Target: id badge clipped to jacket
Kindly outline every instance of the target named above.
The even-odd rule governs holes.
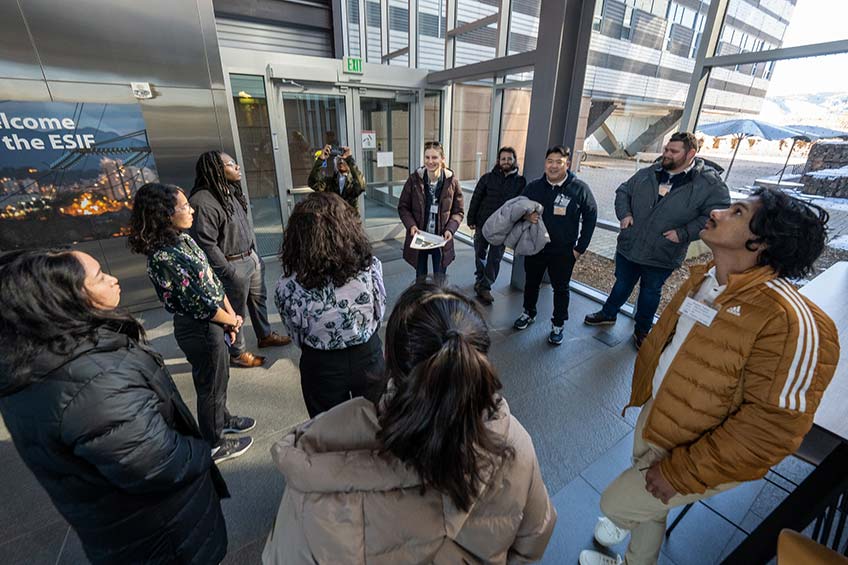
[[[671,188],[671,184],[669,183],[661,183],[659,184],[658,193],[661,198],[665,196],[670,192]]]
[[[565,216],[570,199],[563,194],[558,194],[554,202],[553,212],[555,216]]]

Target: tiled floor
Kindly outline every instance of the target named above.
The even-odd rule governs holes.
[[[510,265],[505,265],[495,292],[496,303],[486,309],[495,345],[491,354],[504,384],[504,393],[513,412],[533,437],[544,478],[559,515],[556,530],[543,562],[551,564],[575,564],[580,550],[592,547],[592,535],[601,491],[628,465],[636,410],[620,415],[628,399],[631,371],[635,353],[628,338],[633,323],[623,316],[610,332],[612,348],[596,338],[598,330],[581,325],[582,316],[596,309],[598,305],[573,294],[565,343],[557,349],[545,343],[552,309],[550,290],[542,289],[537,322],[523,333],[511,330],[512,322],[521,310],[521,294],[508,288]],[[221,465],[233,496],[223,503],[231,542],[226,564],[258,564],[265,537],[273,521],[284,486],[270,459],[269,448],[287,429],[306,418],[299,387],[298,351],[292,346],[268,351],[269,367],[250,370],[232,369],[229,391],[231,412],[257,417],[256,446],[242,458]],[[86,564],[79,542],[19,458],[4,427],[0,426],[0,563],[33,565]],[[743,538],[734,526],[700,503],[685,517],[664,547],[661,563],[683,565],[714,564]],[[755,526],[785,494],[771,485],[758,480],[708,502],[709,506],[748,528]],[[164,355],[182,394],[193,407],[194,394],[188,365],[174,342],[170,318],[162,309],[143,313],[144,322],[154,346]],[[383,260],[390,307],[413,278],[413,269],[402,262],[396,241],[377,245],[376,252]],[[473,280],[473,254],[468,246],[457,244],[457,261],[449,268],[450,282],[470,293]],[[797,481],[810,469],[790,460],[780,468]],[[279,267],[269,259],[267,274],[270,292],[279,274]],[[279,318],[275,313],[271,319],[279,328]]]

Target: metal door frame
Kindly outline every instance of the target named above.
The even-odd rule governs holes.
[[[286,121],[283,99],[286,95],[297,94],[306,94],[339,98],[343,101],[344,113],[344,132],[347,139],[347,145],[354,151],[355,159],[357,154],[354,119],[351,110],[353,100],[351,91],[349,87],[324,83],[304,84],[298,86],[281,81],[273,81],[274,97],[277,107],[276,116],[270,120],[279,124],[282,135],[275,135],[275,139],[279,139],[279,158],[277,162],[277,171],[279,182],[284,227],[290,216],[296,194],[308,194],[312,190],[307,187],[294,187],[293,182],[287,133],[288,129]]]

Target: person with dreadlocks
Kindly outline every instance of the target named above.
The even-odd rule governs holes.
[[[244,317],[247,310],[260,348],[288,345],[292,339],[272,331],[268,319],[266,303],[267,292],[264,280],[264,263],[255,251],[255,246],[247,210],[247,202],[240,184],[241,174],[239,166],[231,156],[223,152],[209,151],[200,156],[196,165],[196,177],[189,201],[196,212],[191,235],[206,254],[215,272],[223,284],[228,297],[237,315]],[[264,364],[264,357],[247,351],[244,336],[244,331],[240,329],[230,346],[230,360],[233,365],[248,368],[256,367]]]

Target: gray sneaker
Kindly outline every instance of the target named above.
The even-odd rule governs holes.
[[[249,436],[229,439],[223,439],[216,447],[212,449],[212,458],[214,463],[220,463],[227,460],[237,458],[246,452],[252,446],[254,439]]]
[[[527,312],[523,312],[519,317],[514,324],[514,328],[519,331],[527,328],[531,324],[535,322],[535,316],[530,316]]]

